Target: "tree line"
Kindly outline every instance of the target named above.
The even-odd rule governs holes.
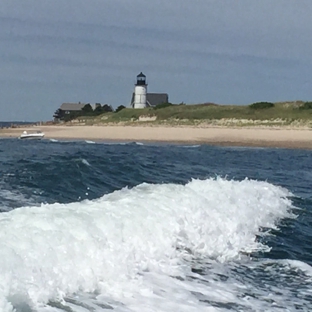
[[[114,110],[111,105],[106,104],[102,105],[100,103],[96,103],[94,110],[90,103],[88,103],[83,106],[81,110],[71,111],[67,111],[63,110],[60,108],[56,110],[53,116],[55,119],[63,121],[69,121],[77,118],[83,116],[97,116],[106,113],[113,112],[117,112],[127,107],[121,105],[117,107],[115,111]]]

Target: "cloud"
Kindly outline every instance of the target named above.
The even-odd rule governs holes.
[[[74,0],[34,1],[4,0],[0,9],[0,83],[6,86],[4,96],[0,102],[1,108],[11,102],[12,110],[7,112],[9,119],[31,118],[31,111],[37,111],[34,119],[50,119],[55,109],[64,101],[108,102],[116,107],[121,104],[128,105],[136,73],[141,71],[146,72],[151,92],[168,92],[172,102],[183,102],[190,103],[210,101],[221,103],[249,103],[261,99],[272,100],[311,98],[309,75],[312,65],[312,46],[308,39],[312,29],[310,18],[312,11],[312,3],[307,0],[296,2],[289,0],[261,1],[235,0],[154,1],[132,0],[92,0],[88,1]],[[33,109],[39,105],[45,109]]]

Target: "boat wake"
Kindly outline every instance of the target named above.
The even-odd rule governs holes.
[[[249,180],[235,181],[218,178],[205,180],[193,180],[186,185],[170,184],[141,184],[131,189],[125,188],[92,201],[88,200],[66,204],[46,204],[39,207],[29,206],[0,214],[0,311],[18,311],[100,311],[112,309],[119,311],[216,311],[232,309],[248,311],[258,310],[280,311],[287,301],[287,307],[304,306],[308,301],[308,280],[311,275],[310,267],[297,262],[288,262],[252,260],[255,252],[268,252],[271,248],[260,237],[264,238],[270,235],[270,229],[277,229],[281,219],[293,218],[291,196],[287,190],[268,183]],[[264,279],[281,270],[286,280],[297,271],[306,282],[301,279],[293,280],[302,291],[302,297],[291,303],[295,298],[293,294],[274,286],[269,290],[276,295],[268,301],[268,293],[265,284],[261,290],[252,282],[256,278]],[[276,302],[277,306],[272,308],[272,302]]]

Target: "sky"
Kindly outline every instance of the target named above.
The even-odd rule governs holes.
[[[147,76],[148,92],[168,93],[170,102],[192,104],[210,102],[221,104],[249,104],[260,101],[269,101],[312,100],[312,21],[312,0],[234,0],[83,0],[1,0],[0,9],[0,121],[49,121],[63,102],[74,102],[110,104],[114,109],[120,105],[129,106],[137,75],[142,71]]]

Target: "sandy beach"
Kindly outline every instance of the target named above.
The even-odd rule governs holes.
[[[46,139],[69,140],[121,141],[162,142],[185,143],[203,143],[217,145],[240,146],[277,147],[312,149],[312,130],[305,129],[267,128],[242,128],[210,127],[172,126],[144,126],[140,125],[130,126],[117,125],[93,126],[85,126],[46,125],[40,126],[0,129],[0,137],[5,138],[5,137],[18,138],[22,131],[35,131],[40,130],[44,132]]]

